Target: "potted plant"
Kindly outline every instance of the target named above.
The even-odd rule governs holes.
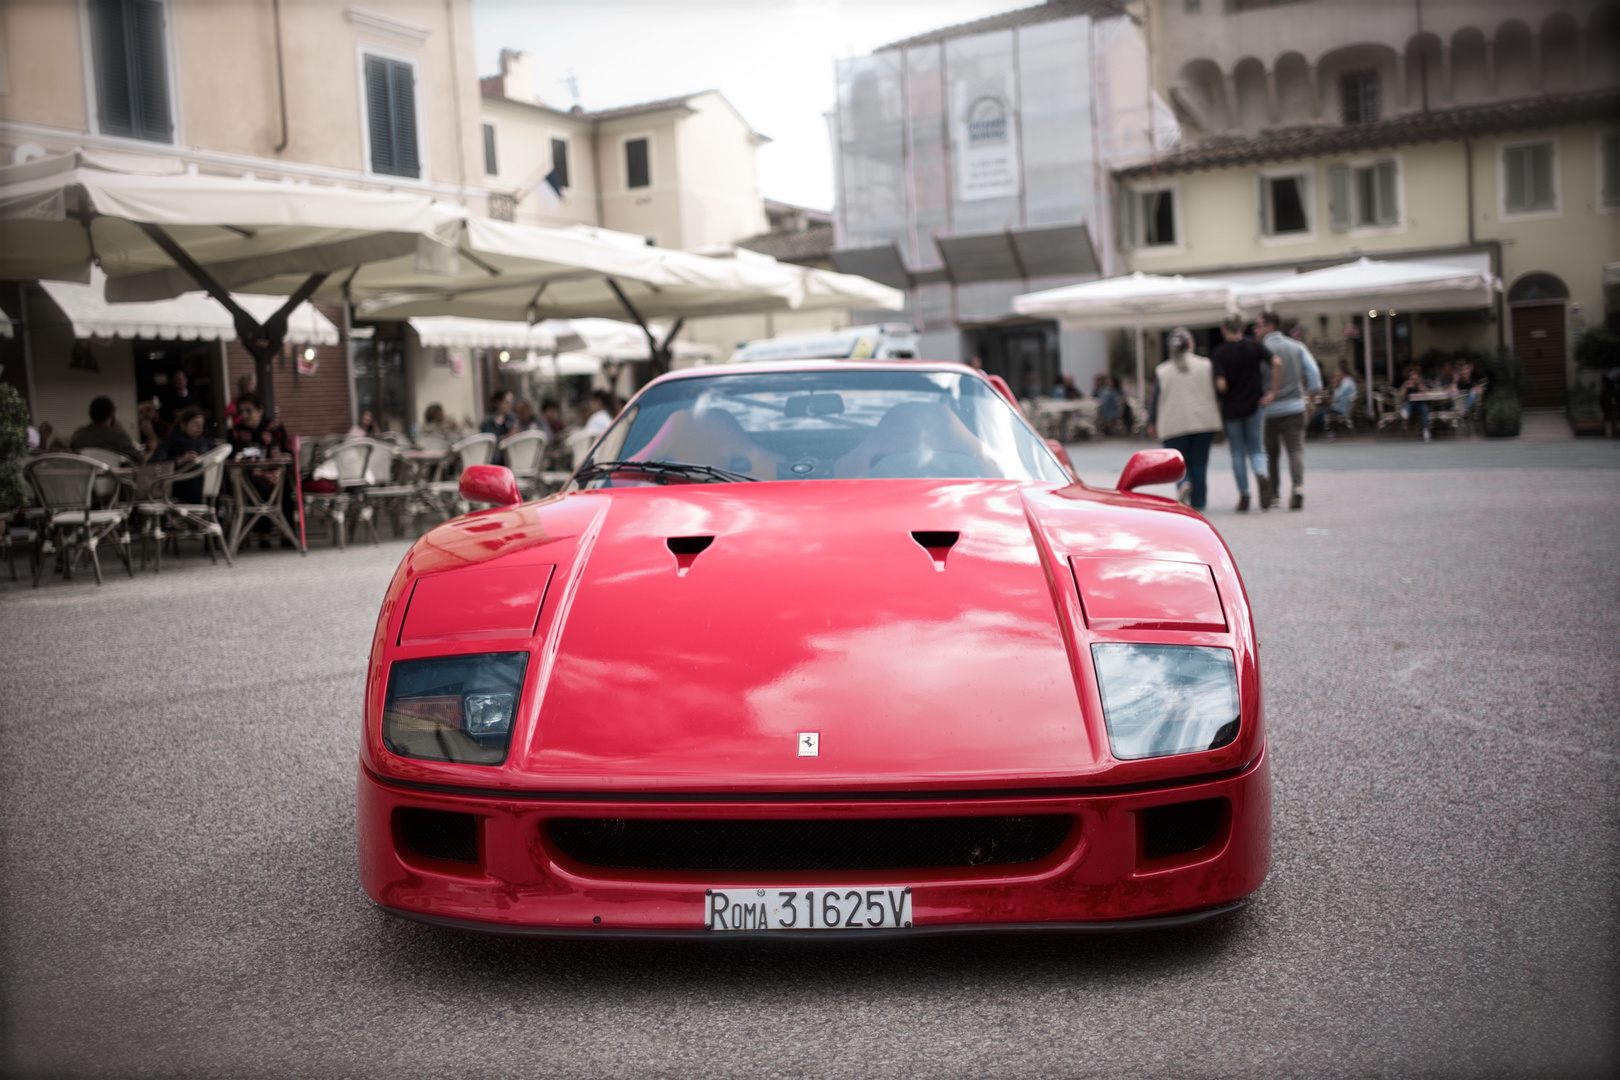
[[[1576,435],[1598,435],[1613,431],[1620,422],[1620,334],[1606,326],[1599,325],[1586,330],[1578,341],[1574,353],[1577,364],[1577,380],[1568,397],[1568,412],[1571,425]]]
[[[28,415],[21,394],[9,384],[0,383],[0,528],[7,528],[12,514],[27,507],[30,501],[23,482],[21,469],[27,450],[27,435]]]
[[[1487,437],[1515,437],[1519,435],[1522,421],[1522,405],[1519,386],[1523,371],[1523,364],[1510,349],[1502,348],[1493,353],[1482,351],[1467,357],[1475,363],[1476,369],[1489,381],[1483,403],[1484,431]]]

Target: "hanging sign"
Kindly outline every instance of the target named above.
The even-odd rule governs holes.
[[[1020,187],[1015,113],[1016,105],[1014,76],[1007,74],[953,83],[954,146],[959,199],[968,201],[1017,196]]]

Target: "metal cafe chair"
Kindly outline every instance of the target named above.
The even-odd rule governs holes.
[[[507,465],[512,471],[520,489],[526,494],[533,494],[540,481],[540,468],[541,460],[549,440],[547,433],[536,428],[513,433],[499,442],[499,448]]]
[[[334,542],[341,548],[346,548],[348,511],[359,490],[367,485],[370,460],[376,441],[361,437],[323,447],[316,464],[317,469],[328,461],[336,466],[335,490],[328,492],[303,489],[306,519],[312,517],[312,511],[319,510],[332,530]]]
[[[375,522],[376,511],[387,509],[390,513],[395,537],[403,535],[402,518],[409,502],[417,496],[417,485],[396,483],[394,478],[396,443],[389,441],[375,441],[368,461],[367,472],[370,482],[357,489],[359,509],[355,526],[357,532],[362,522],[368,528],[373,544],[379,543]]]
[[[436,469],[432,478],[418,487],[424,501],[445,519],[457,516],[467,510],[459,495],[459,475],[468,465],[489,464],[496,448],[496,437],[488,433],[475,433],[452,444],[445,458]]]
[[[166,539],[177,541],[181,535],[199,535],[212,562],[217,563],[216,549],[224,554],[228,566],[234,565],[218,513],[217,502],[224,470],[223,462],[233,453],[230,444],[220,444],[182,468],[152,476],[146,498],[136,501],[134,510],[142,519],[142,545],[141,562],[145,565],[148,539],[155,543],[154,572],[161,572],[162,549]],[[174,495],[176,484],[202,477],[201,502],[176,502]]]
[[[104,582],[97,548],[104,540],[116,543],[130,577],[135,576],[126,524],[130,506],[120,493],[129,490],[118,484],[109,465],[92,457],[76,454],[47,454],[29,460],[24,467],[25,478],[33,489],[43,512],[36,530],[36,561],[34,585],[39,586],[49,553],[59,555],[66,580],[71,578],[79,558],[89,552],[98,585]],[[103,505],[97,494],[98,481],[113,480],[114,488],[108,505]]]

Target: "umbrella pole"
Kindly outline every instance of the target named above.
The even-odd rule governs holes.
[[[1138,324],[1135,329],[1136,373],[1137,377],[1137,388],[1143,410],[1147,408],[1147,393],[1145,385],[1144,331],[1142,325]]]
[[[1393,386],[1396,381],[1396,375],[1393,351],[1393,312],[1386,312],[1385,334],[1386,356],[1386,363],[1390,381]]]
[[[1373,384],[1373,361],[1371,347],[1371,326],[1370,319],[1364,319],[1364,331],[1362,335],[1367,399],[1367,407],[1369,419],[1373,416],[1374,401]]]

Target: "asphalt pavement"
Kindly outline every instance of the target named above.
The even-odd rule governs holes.
[[[1272,874],[1243,914],[1192,930],[1107,937],[1026,937],[820,944],[553,942],[487,938],[408,924],[373,909],[357,883],[353,800],[362,674],[378,603],[405,542],[296,554],[248,550],[230,570],[189,552],[156,575],[0,586],[0,995],[6,1076],[446,1077],[772,1077],[776,1076],[1235,1077],[1609,1076],[1616,1070],[1617,775],[1620,771],[1620,443],[1550,439],[1448,443],[1348,441],[1309,444],[1306,510],[1237,515],[1225,448],[1213,452],[1210,518],[1234,550],[1257,613],[1276,787]],[[1134,446],[1112,441],[1074,449],[1083,476],[1110,483]]]

